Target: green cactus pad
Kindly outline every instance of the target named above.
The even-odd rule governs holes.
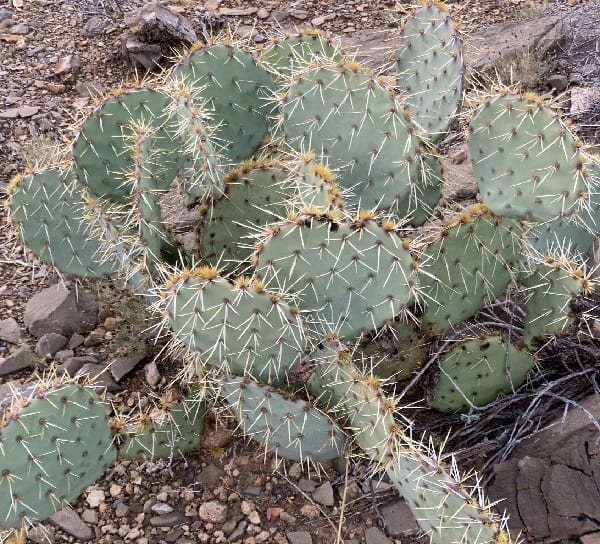
[[[293,186],[287,182],[288,173],[281,164],[270,161],[249,161],[231,172],[225,180],[225,193],[223,197],[214,201],[200,232],[200,252],[204,262],[214,266],[218,265],[227,270],[232,270],[244,264],[250,256],[252,244],[250,236],[263,229],[266,224],[278,220],[287,214],[287,203],[294,195]]]
[[[186,87],[184,83],[179,80],[175,80],[167,87],[167,91],[172,98],[172,102],[167,112],[169,119],[169,124],[173,126],[176,136],[181,142],[181,149],[186,158],[179,172],[177,183],[185,205],[190,206],[209,197],[217,198],[223,194],[223,181],[224,174],[220,156],[218,152],[219,147],[214,128],[212,126],[213,120],[205,107],[198,107],[197,103],[202,102],[195,89]]]
[[[423,249],[420,281],[427,305],[421,318],[421,325],[439,331],[446,330],[470,317],[504,291],[514,277],[514,268],[521,251],[521,226],[515,221],[494,216],[481,205],[474,205],[461,214],[457,220],[443,227],[436,239]]]
[[[435,141],[441,139],[448,131],[461,104],[465,87],[465,67],[463,59],[463,43],[452,19],[445,10],[441,9],[441,4],[430,4],[419,9],[407,18],[402,30],[396,67],[397,73],[397,84],[401,92],[406,94],[405,101],[409,108],[415,124],[423,129],[427,135]]]
[[[92,225],[84,220],[87,210],[83,198],[83,190],[74,179],[72,171],[67,167],[51,167],[42,171],[16,178],[9,188],[10,200],[9,205],[12,221],[16,226],[23,241],[39,260],[54,266],[64,273],[91,278],[109,277],[117,272],[117,264],[112,260],[106,260],[101,244],[90,235]]]
[[[341,61],[344,55],[340,47],[334,44],[331,37],[317,30],[301,30],[296,34],[291,34],[282,39],[275,38],[272,45],[262,50],[261,55],[261,61],[268,69],[279,77],[291,77],[295,73],[304,68],[312,62],[327,59],[335,61]]]
[[[152,146],[151,163],[145,165],[156,189],[167,190],[180,168],[184,156],[179,151],[179,142],[166,122],[168,118],[163,114],[170,106],[171,99],[166,92],[148,88],[138,88],[129,90],[110,96],[90,113],[83,123],[73,145],[73,154],[76,174],[80,182],[85,185],[94,196],[110,200],[118,204],[130,202],[134,190],[128,182],[128,176],[135,168],[135,146],[131,144],[131,139],[134,135],[133,128],[139,124],[143,124],[152,129]]]
[[[287,305],[279,294],[266,291],[258,281],[240,278],[233,284],[218,276],[215,269],[203,267],[190,272],[184,272],[174,275],[163,288],[163,304],[170,324],[181,342],[207,365],[240,375],[249,375],[261,382],[276,385],[284,382],[288,370],[300,360],[305,346],[304,332],[297,309]]]
[[[399,314],[413,301],[414,285],[413,261],[409,250],[410,244],[401,239],[396,225],[387,221],[381,227],[372,219],[369,211],[358,215],[355,222],[346,221],[338,222],[321,215],[300,214],[268,228],[268,233],[258,245],[256,273],[269,285],[274,284],[283,291],[295,293],[299,297],[303,310],[313,312],[344,338],[352,338],[377,327]]]
[[[159,458],[170,458],[195,449],[200,445],[206,411],[206,406],[204,402],[191,398],[183,400],[163,409],[158,409],[151,413],[142,415],[136,423],[130,423],[119,431],[118,437],[121,441],[118,450],[118,459],[138,459],[151,460]]]
[[[447,413],[468,412],[473,406],[480,407],[494,401],[499,395],[513,392],[524,383],[535,361],[533,356],[528,351],[519,349],[499,336],[488,336],[477,340],[467,340],[455,343],[442,357],[439,364],[440,371],[437,382],[429,398],[429,405],[436,410]]]
[[[271,106],[267,99],[272,97],[274,90],[273,80],[268,72],[248,53],[232,46],[218,44],[203,47],[192,51],[175,65],[169,76],[170,80],[181,80],[186,85],[194,86],[197,90],[197,100],[203,101],[202,105],[210,111],[216,127],[215,135],[221,146],[224,163],[236,164],[247,159],[254,153],[262,139],[266,136],[269,126],[267,115],[271,113]]]
[[[483,201],[495,214],[520,220],[543,221],[578,212],[585,207],[588,200],[589,187],[586,177],[583,157],[579,150],[580,144],[554,111],[540,104],[537,99],[498,94],[488,99],[476,110],[470,126],[469,147],[473,162],[474,173]]]
[[[302,152],[312,150],[318,157],[327,157],[329,167],[339,172],[337,181],[342,188],[353,190],[353,195],[349,202],[364,208],[375,207],[379,209],[396,208],[409,193],[411,181],[421,178],[421,170],[416,157],[418,144],[417,138],[413,134],[413,126],[402,106],[387,89],[356,63],[347,62],[338,64],[328,64],[307,70],[297,75],[283,100],[281,125],[286,141],[296,150]]]
[[[92,390],[76,385],[64,385],[48,388],[39,386],[31,393],[22,398],[16,398],[0,422],[0,526],[19,528],[47,518],[75,499],[102,474],[104,470],[114,462],[116,454],[110,429],[107,422],[105,405]]]
[[[232,410],[244,435],[263,444],[266,450],[273,452],[279,457],[301,462],[316,462],[338,458],[344,451],[345,435],[329,417],[306,401],[293,400],[286,398],[271,387],[264,387],[248,379],[226,376],[220,380],[222,398]]]
[[[563,332],[574,322],[575,314],[571,308],[571,303],[576,295],[587,294],[592,290],[592,284],[586,273],[585,267],[575,261],[568,255],[539,255],[530,257],[531,269],[523,283],[527,291],[525,306],[525,328],[524,341],[527,346],[533,347],[537,340]]]

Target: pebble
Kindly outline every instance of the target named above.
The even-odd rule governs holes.
[[[261,521],[260,516],[256,510],[253,510],[248,516],[248,520],[254,525],[260,525]]]
[[[365,544],[393,544],[393,542],[388,538],[385,535],[381,530],[375,527],[371,527],[367,529],[364,536]]]
[[[285,534],[290,544],[312,544],[312,538],[310,534],[306,531],[298,531],[294,532],[289,532]]]
[[[334,506],[334,498],[333,489],[330,482],[327,482],[315,489],[315,491],[311,494],[314,501],[320,504],[327,506]]]
[[[161,376],[159,372],[155,361],[152,361],[144,366],[144,371],[146,383],[151,387],[155,387],[160,382]]]
[[[150,525],[157,527],[172,527],[183,524],[189,522],[189,518],[182,512],[178,510],[176,510],[168,514],[157,516],[151,517],[149,521]]]
[[[151,511],[156,514],[168,514],[174,511],[174,508],[168,504],[163,502],[159,502],[155,504],[151,507]]]
[[[9,33],[19,35],[25,35],[29,34],[30,30],[29,26],[28,25],[24,23],[20,23],[12,26],[9,29]]]
[[[0,339],[12,344],[17,344],[21,337],[21,331],[20,327],[18,323],[13,317],[1,320],[0,321]]]
[[[96,510],[88,509],[84,509],[81,515],[82,520],[87,523],[92,524],[98,524],[99,518],[98,512]]]
[[[228,506],[224,504],[214,501],[210,501],[200,505],[198,512],[199,517],[204,521],[215,523],[222,523],[226,520],[228,511]]]
[[[271,13],[267,10],[263,8],[262,8],[258,10],[256,14],[257,18],[261,19],[265,19],[269,18],[270,14]]]
[[[319,484],[315,481],[302,478],[302,479],[299,480],[298,485],[299,489],[306,493],[310,493],[314,492],[317,488]]]
[[[87,504],[92,508],[96,508],[105,501],[105,495],[104,490],[100,489],[91,489],[88,493],[86,500]]]
[[[295,516],[292,515],[285,511],[283,511],[279,513],[279,518],[289,525],[291,525],[295,524],[297,520]]]
[[[114,510],[116,517],[121,518],[127,516],[129,512],[129,508],[123,501],[119,500],[113,504]]]
[[[76,512],[71,507],[67,507],[62,510],[50,516],[50,520],[57,524],[62,529],[80,541],[84,541],[91,540],[94,535],[90,527],[86,525]]]
[[[245,531],[248,524],[246,521],[240,521],[233,532],[229,535],[228,541],[230,542],[234,542],[241,538],[244,534]]]
[[[43,357],[52,356],[67,344],[68,340],[65,336],[55,333],[47,333],[40,337],[36,344],[35,351],[37,354]]]

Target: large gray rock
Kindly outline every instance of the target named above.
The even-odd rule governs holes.
[[[17,349],[4,359],[0,359],[0,376],[15,372],[34,365],[38,360],[29,345],[25,344]]]
[[[90,527],[86,525],[75,511],[71,507],[67,506],[62,510],[52,515],[49,519],[52,521],[68,533],[78,539],[78,541],[86,541],[91,540],[94,536],[94,534]]]
[[[49,333],[56,333],[67,337],[76,332],[83,332],[93,329],[96,325],[99,304],[95,297],[90,293],[81,288],[76,290],[67,288],[64,284],[60,283],[43,290],[32,297],[25,306],[24,321],[30,333],[38,338]]]
[[[510,516],[509,527],[516,532],[525,529],[529,538],[546,542],[564,541],[597,530],[600,526],[600,477],[600,431],[588,414],[600,420],[600,396],[591,396],[580,403],[587,412],[572,407],[563,419],[562,411],[553,426],[519,444],[507,461],[494,466],[495,479],[488,489],[489,496],[493,501],[505,499],[499,504],[499,509],[505,508]]]
[[[411,534],[418,533],[420,529],[418,524],[415,518],[405,500],[402,499],[393,501],[380,507],[380,512],[385,522],[386,531],[389,536],[394,537]]]

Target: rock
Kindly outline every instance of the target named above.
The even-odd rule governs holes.
[[[55,66],[54,70],[54,74],[60,76],[69,76],[73,75],[75,76],[79,73],[80,67],[80,61],[76,54],[71,54],[60,58]]]
[[[87,376],[87,379],[92,383],[95,388],[106,389],[107,391],[112,393],[121,391],[121,387],[111,378],[107,372],[107,367],[103,365],[91,363],[85,363],[75,375],[77,377],[83,377]]]
[[[258,486],[247,486],[244,491],[247,495],[248,494],[256,496],[260,496],[262,491],[262,487]]]
[[[21,118],[28,118],[33,116],[37,114],[38,113],[40,108],[38,106],[24,105],[17,109],[18,113]]]
[[[9,33],[17,35],[25,35],[29,34],[30,30],[29,26],[27,24],[23,23],[19,23],[19,24],[14,25],[9,28]]]
[[[364,536],[365,544],[394,544],[389,538],[387,538],[381,530],[375,527],[369,527],[365,532]]]
[[[242,538],[248,525],[249,524],[245,521],[243,520],[239,522],[234,531],[229,535],[228,542],[235,542]]]
[[[8,374],[32,366],[39,361],[28,344],[25,344],[17,349],[4,359],[0,359],[0,376]]]
[[[223,7],[219,9],[218,14],[222,16],[248,16],[256,14],[260,10],[256,7],[238,8],[231,8]]]
[[[0,22],[9,21],[12,17],[12,13],[7,9],[1,6],[0,11]]]
[[[86,525],[75,511],[71,507],[67,507],[62,510],[50,516],[50,520],[57,524],[62,529],[68,533],[81,541],[86,541],[91,540],[94,536],[93,531]]]
[[[594,532],[596,533],[592,533],[585,535],[580,536],[581,544],[600,544],[600,532]]]
[[[149,521],[150,525],[154,527],[172,527],[186,523],[187,523],[191,520],[184,513],[178,510],[171,512],[173,513],[157,516],[151,517]]]
[[[297,520],[296,517],[285,511],[282,511],[279,516],[280,519],[289,525],[291,525],[295,524]]]
[[[69,340],[67,347],[69,349],[74,349],[80,346],[84,343],[85,339],[86,338],[82,335],[78,333],[74,333]]]
[[[299,489],[306,493],[310,493],[314,492],[317,488],[319,484],[313,480],[309,480],[302,478],[298,481],[298,485]]]
[[[46,85],[46,89],[50,92],[54,94],[60,94],[66,91],[66,85],[58,83],[49,83],[47,84]]]
[[[204,521],[214,523],[222,523],[227,519],[228,506],[224,504],[214,501],[210,501],[200,505],[198,512],[199,517]]]
[[[260,516],[256,510],[255,510],[251,512],[250,512],[247,517],[249,522],[254,525],[260,525],[261,521]]]
[[[420,529],[418,524],[407,503],[403,500],[396,500],[384,505],[380,507],[380,512],[385,522],[386,531],[390,537],[394,537],[404,535],[418,533]]]
[[[70,290],[61,283],[42,290],[31,298],[27,303],[24,314],[24,322],[32,336],[39,337],[52,332],[66,336],[92,329],[95,325],[98,311],[98,302],[92,294],[82,289]]]
[[[306,531],[299,531],[295,532],[286,532],[286,536],[290,544],[312,544],[312,538],[310,533]]]
[[[197,41],[197,36],[190,21],[183,16],[163,6],[157,2],[152,2],[143,6],[140,10],[136,10],[126,18],[126,24],[130,27],[128,31],[121,36],[122,46],[122,55],[134,64],[140,64],[149,71],[159,67],[162,58],[171,55],[174,48],[182,44],[189,45]]]
[[[17,344],[21,337],[21,331],[20,327],[18,323],[14,318],[11,317],[6,319],[0,320],[0,339],[12,344]]]
[[[57,363],[61,364],[65,362],[68,358],[74,357],[74,351],[72,350],[67,349],[65,350],[61,350],[54,354],[54,359]]]
[[[116,518],[122,518],[128,515],[129,513],[129,508],[125,503],[123,500],[118,500],[113,503],[113,506]]]
[[[515,531],[527,529],[528,537],[538,540],[550,538],[554,541],[565,540],[594,531],[599,527],[595,520],[600,519],[600,476],[600,446],[597,442],[598,430],[582,410],[571,408],[565,416],[560,412],[554,425],[526,440],[521,441],[511,454],[507,461],[494,466],[495,479],[487,489],[492,501],[507,499],[501,503],[510,516],[509,528]],[[591,396],[578,403],[596,419],[600,419],[600,397]]]
[[[326,482],[317,488],[312,492],[312,497],[314,501],[320,504],[327,506],[334,506],[334,500],[333,489],[330,482]]]
[[[567,88],[569,81],[568,77],[565,75],[559,74],[555,74],[550,76],[546,79],[546,84],[549,88],[553,89],[558,92],[562,92]]]
[[[102,82],[98,81],[78,81],[75,85],[75,89],[81,97],[91,97],[91,98],[103,96],[107,91],[105,87]]]
[[[55,544],[55,531],[53,527],[46,525],[38,524],[27,531],[27,539],[37,544]]]
[[[144,366],[145,379],[149,386],[154,387],[160,382],[161,376],[159,372],[155,361],[152,361]]]
[[[96,510],[88,509],[84,509],[81,515],[82,520],[86,523],[95,525],[98,524],[99,519],[99,515],[97,511]]]
[[[600,101],[600,86],[585,86],[583,87],[573,87],[570,91],[571,104],[570,113],[574,116],[579,116],[587,113],[593,110]]]
[[[123,357],[115,359],[111,364],[110,362],[109,370],[113,378],[118,382],[120,382],[122,378],[132,371],[145,357],[143,356],[134,356],[132,357]]]
[[[211,488],[215,487],[219,485],[222,477],[226,475],[225,471],[222,468],[218,467],[213,464],[209,464],[199,473],[195,480],[197,482],[205,485]]]
[[[151,506],[151,511],[156,514],[168,514],[174,511],[174,508],[168,504],[163,502],[158,502]]]
[[[68,337],[55,333],[47,333],[40,337],[36,344],[35,351],[37,354],[43,357],[52,356],[68,343]]]
[[[80,356],[76,357],[67,357],[62,363],[57,366],[57,371],[59,374],[66,373],[71,376],[75,376],[78,371],[82,369],[84,365],[89,364],[97,364],[98,360],[92,356]]]
[[[88,493],[86,500],[87,504],[92,508],[97,508],[101,504],[105,502],[105,494],[104,490],[100,489],[91,489]]]
[[[92,16],[86,22],[82,30],[83,36],[88,37],[97,36],[103,34],[107,28],[109,24],[108,20],[104,17],[96,16]]]
[[[261,8],[256,12],[257,19],[268,19],[270,15],[270,13],[267,9]]]

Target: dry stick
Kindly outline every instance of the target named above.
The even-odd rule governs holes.
[[[338,525],[336,540],[336,544],[343,544],[342,536],[342,532],[346,502],[347,491],[348,485],[349,467],[349,463],[346,459],[345,467],[344,482],[344,486],[342,496],[342,500],[340,508],[339,520]]]

